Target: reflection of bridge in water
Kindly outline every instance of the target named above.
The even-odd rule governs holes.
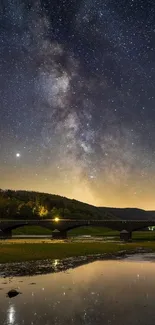
[[[115,230],[120,231],[120,240],[131,240],[132,236],[132,232],[146,228],[151,226],[155,226],[155,220],[125,220],[127,221],[121,220],[85,220],[63,219],[55,219],[35,220],[0,220],[0,238],[3,239],[12,237],[12,230],[20,227],[29,226],[38,226],[46,228],[51,230],[52,238],[62,239],[67,238],[67,232],[75,228],[84,226],[99,227],[106,227]]]

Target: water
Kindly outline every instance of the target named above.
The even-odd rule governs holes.
[[[122,260],[98,261],[78,267],[74,269],[70,269],[64,272],[35,276],[26,277],[0,278],[0,325],[73,325],[107,325],[111,324],[120,325],[155,325],[155,254],[138,254]],[[11,299],[5,295],[9,290],[16,288],[22,293]]]
[[[46,239],[50,238],[51,240],[52,236],[53,235],[12,235],[12,238],[19,239],[27,239],[25,238],[29,239],[33,238],[31,239],[36,238],[36,239],[39,238],[37,239],[44,238],[48,238]]]
[[[90,241],[100,241],[113,242],[117,240],[117,238],[112,236],[99,236],[83,235],[79,235],[81,236],[77,236],[69,237],[66,239],[69,241],[87,241],[87,242]],[[32,239],[36,239],[40,240],[43,239],[47,239],[51,240],[52,239],[52,235],[14,235],[13,234],[12,239],[27,239],[31,240]]]

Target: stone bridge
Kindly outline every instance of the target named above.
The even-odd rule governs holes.
[[[151,226],[155,226],[155,220],[125,220],[127,221],[121,220],[82,220],[66,219],[62,219],[54,218],[56,219],[34,220],[0,220],[0,239],[10,238],[12,235],[12,230],[20,227],[27,226],[40,226],[51,230],[51,234],[53,238],[67,238],[67,232],[72,229],[84,226],[99,227],[106,227],[111,229],[120,231],[120,240],[131,240],[132,236],[132,232]]]

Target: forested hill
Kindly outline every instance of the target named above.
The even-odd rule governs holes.
[[[97,207],[84,203],[78,201],[73,199],[69,199],[58,195],[36,192],[25,191],[21,190],[17,191],[9,190],[0,190],[0,219],[13,219],[17,218],[24,219],[28,219],[53,218],[57,216],[61,218],[86,219],[133,219],[152,219],[154,216],[154,211],[149,212],[144,210],[136,209],[123,209],[103,207]]]
[[[105,211],[100,211],[100,209],[94,206],[74,200],[63,197],[56,195],[44,193],[26,191],[0,190],[0,217],[1,219],[5,218],[9,219],[16,218],[26,219],[45,218],[53,218],[57,216],[64,218],[85,219],[113,219],[116,217],[109,212]]]

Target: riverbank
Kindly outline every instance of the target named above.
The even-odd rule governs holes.
[[[79,227],[68,231],[68,236],[69,238],[79,236],[92,236],[111,237],[115,237],[116,241],[120,239],[120,235],[119,231],[108,229],[110,228],[100,227]],[[40,235],[51,236],[51,230],[37,226],[25,226],[13,230],[11,234],[16,236],[21,235],[33,235]],[[155,240],[155,232],[153,231],[133,231],[132,236],[133,240]]]
[[[11,239],[9,240],[0,242],[0,264],[18,262],[33,261],[51,259],[49,260],[57,259],[61,259],[73,257],[84,256],[88,256],[99,254],[110,254],[115,255],[122,251],[126,253],[134,252],[140,249],[150,252],[150,251],[155,252],[155,242],[133,242],[129,243],[113,242],[82,242],[62,241],[56,242],[58,241],[44,240],[32,240],[30,243],[30,240],[15,240]]]
[[[13,263],[11,266],[8,264],[3,264],[3,274],[0,272],[0,294],[1,312],[0,314],[1,324],[33,324],[37,325],[50,324],[69,325],[90,324],[106,324],[147,325],[151,325],[155,323],[154,303],[154,287],[155,261],[155,253],[145,254],[138,253],[133,255],[127,255],[122,257],[123,251],[118,257],[108,256],[107,258],[104,256],[84,256],[77,258],[69,258],[62,260],[52,260],[36,262]]]

